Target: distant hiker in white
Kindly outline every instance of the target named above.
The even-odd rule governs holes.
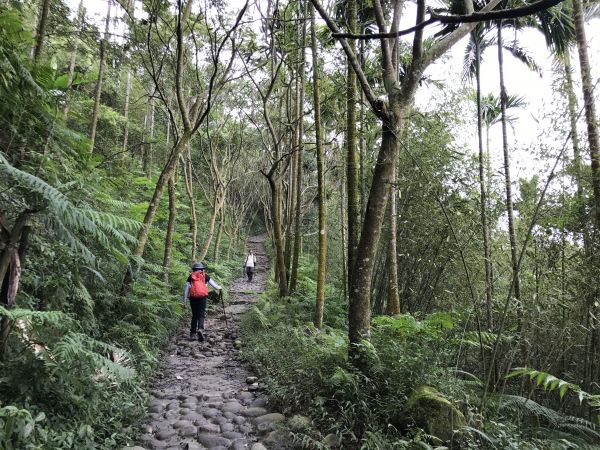
[[[245,266],[245,272],[248,278],[248,282],[252,282],[253,274],[255,269],[256,263],[256,258],[252,251],[250,251],[246,259]]]

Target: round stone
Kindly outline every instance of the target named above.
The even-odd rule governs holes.
[[[249,408],[241,412],[242,415],[249,417],[258,417],[267,414],[268,412],[265,408],[261,407],[249,407]]]

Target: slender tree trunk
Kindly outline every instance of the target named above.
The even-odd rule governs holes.
[[[171,264],[172,256],[173,238],[175,230],[176,218],[176,200],[175,173],[169,178],[168,183],[169,212],[167,230],[165,242],[164,255],[163,261],[164,277],[165,283],[169,283],[169,271]]]
[[[99,68],[98,77],[95,88],[94,99],[94,104],[92,113],[90,137],[91,144],[90,145],[90,151],[93,152],[95,144],[97,124],[99,115],[100,103],[102,88],[106,55],[108,43],[108,35],[112,1],[113,0],[108,0],[108,6],[105,25],[104,37],[100,43],[99,62]]]
[[[319,243],[317,277],[317,290],[315,311],[314,318],[314,324],[317,329],[322,328],[325,296],[326,267],[327,247],[327,227],[324,164],[323,136],[321,120],[319,74],[319,59],[317,47],[315,16],[314,6],[310,5],[312,62],[314,115],[317,167],[318,186],[319,232]]]
[[[343,294],[346,301],[349,299],[348,294],[349,285],[348,284],[349,280],[348,271],[347,242],[346,235],[347,237],[346,229],[345,198],[345,189],[346,185],[343,175],[339,185],[340,195],[340,214],[339,218],[340,222],[341,247],[342,255],[343,287]]]
[[[306,61],[306,31],[307,25],[306,16],[307,0],[304,0],[303,7],[303,14],[300,52],[301,54],[298,68],[299,76],[298,97],[297,118],[298,122],[297,127],[298,131],[297,148],[296,188],[294,245],[291,274],[289,285],[289,290],[292,294],[296,291],[299,257],[301,252],[302,232],[302,188],[303,156],[304,145],[303,140],[304,129],[303,125],[304,119],[304,94],[305,74],[304,69]]]
[[[291,167],[288,173],[288,189],[282,189],[282,226],[285,230],[285,247],[284,254],[288,284],[290,279],[292,258],[292,249],[295,212],[294,204],[296,197],[296,183],[298,152],[293,150],[291,157]],[[291,95],[291,82],[288,91],[287,100],[287,116],[291,122],[295,119],[297,121],[299,102],[299,77],[295,75],[294,104],[294,111],[292,114]],[[298,127],[297,123],[294,129],[293,137],[289,138],[291,142],[290,147],[295,149],[299,148],[298,139]]]
[[[361,216],[359,184],[359,167],[356,140],[356,110],[357,88],[357,79],[356,74],[349,61],[347,61],[347,78],[346,93],[347,97],[346,146],[347,195],[348,207],[348,234],[347,238],[348,254],[348,267],[352,268],[356,260],[356,253],[359,240],[359,233]],[[348,31],[354,33],[357,31],[357,9],[356,0],[349,0],[347,4],[347,17]],[[356,48],[355,41],[351,41],[350,45],[353,53],[356,54]],[[347,284],[351,285],[350,278]],[[351,277],[350,273],[346,276]]]
[[[600,336],[599,332],[600,322],[598,318],[600,313],[599,302],[599,291],[597,286],[599,259],[600,261],[600,172],[600,140],[598,129],[598,119],[596,113],[591,71],[587,48],[588,44],[586,36],[581,0],[573,0],[573,10],[582,84],[583,96],[591,164],[592,185],[594,208],[594,230],[591,245],[591,259],[589,267],[591,291],[588,295],[587,318],[589,333],[585,366],[584,389],[589,390],[593,381],[598,379],[598,355],[600,351]]]
[[[582,179],[581,168],[581,152],[579,138],[579,134],[577,128],[577,99],[574,88],[571,60],[570,59],[570,54],[565,53],[564,68],[566,83],[566,93],[568,104],[568,110],[570,126],[571,139],[573,150],[573,164],[575,167],[576,197],[580,205],[582,205],[583,193],[583,189],[581,183]],[[581,224],[583,227],[583,220]]]
[[[207,231],[205,240],[199,254],[199,259],[204,260],[212,242],[215,232],[216,219],[222,207],[224,200],[224,193],[221,193],[220,188],[215,192],[215,197],[212,210],[211,215],[209,222],[209,226]]]
[[[154,98],[152,92],[152,87],[151,87],[148,99],[147,112],[146,110],[147,118],[147,123],[148,125],[146,131],[149,136],[144,138],[148,142],[144,145],[145,149],[143,156],[143,168],[144,172],[149,179],[152,174],[152,154],[153,150],[154,128],[154,115],[155,111]]]
[[[191,261],[196,261],[196,252],[198,244],[197,241],[197,216],[193,191],[193,186],[192,167],[190,151],[188,150],[187,158],[181,162],[184,175],[185,186],[190,206],[191,230],[192,236],[191,257]]]
[[[594,215],[596,230],[596,234],[600,229],[600,139],[598,129],[598,120],[596,112],[593,86],[591,74],[591,68],[588,55],[588,46],[585,29],[581,0],[573,0],[573,9],[579,58],[582,83],[583,95],[588,137],[591,163],[592,181],[594,199]]]
[[[281,220],[281,181],[275,176],[267,177],[271,191],[272,205],[272,217],[273,237],[276,253],[276,265],[277,279],[279,287],[279,297],[284,297],[288,295],[287,271],[286,272],[285,260],[283,252],[284,247]]]
[[[129,115],[130,97],[132,85],[132,63],[131,52],[128,56],[126,89],[125,94],[124,109],[123,113],[125,121],[123,133],[123,146],[122,148],[124,155],[127,150],[129,130]],[[129,25],[130,35],[133,28],[134,15],[135,11],[134,4],[134,0],[128,0],[126,7],[126,11],[129,18],[126,22]]]
[[[497,24],[498,42],[498,58],[500,82],[501,117],[503,146],[506,204],[508,220],[508,227],[511,252],[512,272],[514,280],[514,296],[517,302],[519,318],[519,331],[523,332],[524,324],[524,309],[521,300],[520,280],[518,263],[516,235],[514,220],[514,215],[510,169],[510,160],[508,144],[507,121],[506,107],[508,98],[504,81],[503,53],[502,42],[502,20]]]
[[[485,277],[486,297],[486,305],[487,327],[488,331],[493,331],[492,304],[493,300],[492,293],[492,269],[489,240],[490,234],[487,219],[487,205],[485,175],[485,162],[483,140],[482,105],[481,104],[481,87],[480,68],[481,58],[479,37],[475,36],[476,54],[476,59],[475,63],[476,75],[477,114],[479,175],[480,199],[480,217],[482,229]]]
[[[364,93],[362,89],[360,89],[360,113],[359,117],[360,123],[359,148],[359,158],[360,191],[360,203],[361,219],[364,218],[367,200],[365,166],[366,164],[365,160],[366,156],[365,143],[365,116]],[[361,66],[364,70],[365,59],[364,50],[364,40],[360,40],[360,60]]]
[[[219,259],[219,251],[223,234],[225,223],[225,207],[224,203],[220,210],[219,225],[215,242],[213,254],[213,262],[217,263]]]
[[[132,71],[131,66],[128,66],[127,73],[127,79],[125,96],[124,107],[124,111],[123,113],[125,121],[123,135],[123,147],[122,145],[123,153],[127,151],[128,140],[129,134],[129,116],[130,98],[132,83]]]
[[[35,45],[33,53],[33,59],[34,63],[38,62],[43,48],[46,31],[47,24],[48,20],[48,14],[50,6],[51,0],[43,0],[40,11],[39,20],[37,25]]]
[[[397,184],[397,179],[396,170],[397,162],[394,158],[392,162],[392,171],[391,182],[389,186],[390,192],[389,206],[390,210],[389,237],[388,255],[390,264],[389,267],[389,278],[387,288],[387,313],[390,315],[396,315],[401,313],[398,277],[397,242],[397,204],[396,200]]]
[[[67,82],[65,92],[65,100],[63,110],[63,116],[65,121],[67,120],[70,107],[70,95],[72,88],[79,44],[83,27],[85,11],[83,4],[83,0],[81,0],[78,7],[77,24],[77,32],[74,38],[73,46],[67,75]]]

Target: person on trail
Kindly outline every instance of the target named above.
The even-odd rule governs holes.
[[[192,271],[187,280],[183,301],[185,307],[189,296],[192,315],[190,330],[190,339],[196,338],[200,341],[205,340],[202,331],[204,328],[204,324],[208,294],[208,285],[220,291],[222,289],[205,271],[205,265],[201,262],[193,263]]]
[[[252,282],[253,274],[255,269],[256,263],[256,258],[251,249],[246,259],[245,266],[245,272],[247,276],[248,280],[248,282]]]

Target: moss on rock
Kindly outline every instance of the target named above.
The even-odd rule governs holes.
[[[451,440],[455,431],[466,425],[466,421],[463,414],[445,397],[433,387],[424,385],[416,389],[411,395],[406,403],[405,414],[411,418],[420,428],[424,429],[427,433],[435,436],[447,442]]]

